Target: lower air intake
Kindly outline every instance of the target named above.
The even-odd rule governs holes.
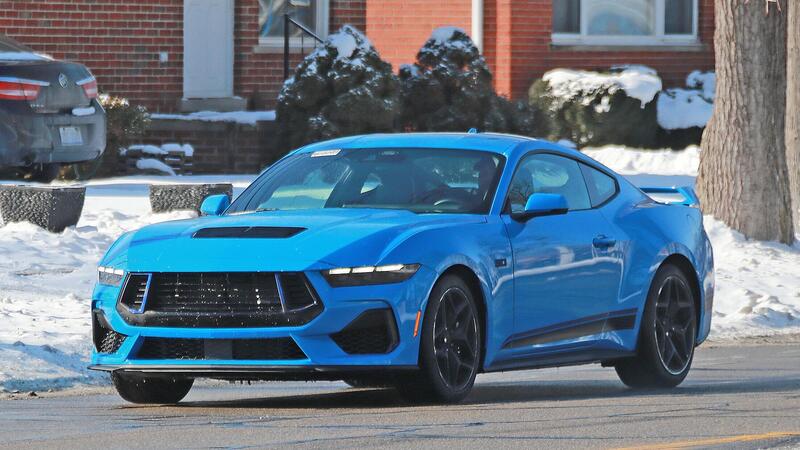
[[[172,338],[145,338],[143,343],[137,354],[137,359],[148,360],[169,360],[173,359],[184,360],[300,360],[308,358],[291,338],[255,339],[194,339]]]
[[[108,323],[102,312],[95,310],[92,315],[93,342],[97,352],[110,354],[117,352],[127,337],[113,330]]]
[[[390,352],[397,346],[399,339],[396,323],[392,311],[388,309],[376,309],[365,311],[338,333],[331,335],[331,339],[347,354],[385,354]]]

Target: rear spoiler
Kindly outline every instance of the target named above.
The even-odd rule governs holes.
[[[676,187],[640,187],[640,190],[649,195],[652,194],[657,194],[658,197],[667,198],[671,199],[661,203],[674,204],[678,204],[686,206],[695,207],[699,206],[699,200],[693,188],[689,186]],[[682,197],[682,199],[675,199],[676,195]]]

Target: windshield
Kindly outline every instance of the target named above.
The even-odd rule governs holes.
[[[294,155],[281,161],[258,178],[229,208],[227,214],[269,210],[301,210],[325,208],[375,208],[408,210],[418,213],[469,213],[484,214],[488,212],[502,168],[504,160],[502,156],[482,151],[431,149],[351,149],[347,150],[329,150]]]

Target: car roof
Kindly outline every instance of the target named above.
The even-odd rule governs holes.
[[[508,155],[521,144],[536,142],[547,144],[546,147],[557,146],[549,142],[523,136],[495,133],[416,133],[373,134],[345,137],[311,144],[296,150],[297,154],[324,150],[341,149],[407,148],[430,148],[476,150],[480,150]]]

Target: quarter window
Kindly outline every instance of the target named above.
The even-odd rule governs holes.
[[[635,45],[683,42],[696,42],[697,0],[553,0],[552,24],[553,28],[553,42],[566,44]]]
[[[617,190],[616,181],[611,177],[602,172],[584,164],[579,164],[584,176],[591,202],[593,208],[605,202],[613,196]]]
[[[508,197],[511,213],[523,211],[528,198],[535,193],[545,193],[560,194],[564,196],[570,210],[590,209],[591,203],[579,164],[574,160],[550,154],[535,154],[525,158],[518,167],[512,179]]]

